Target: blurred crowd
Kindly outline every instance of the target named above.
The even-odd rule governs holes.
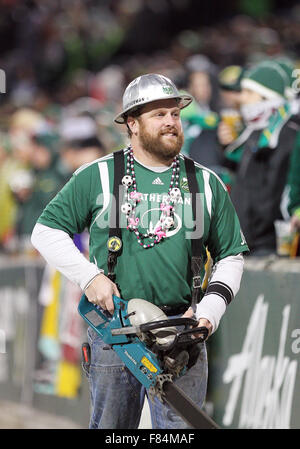
[[[286,232],[288,249],[282,248],[282,255],[297,255],[297,231],[300,225],[300,106],[299,100],[300,80],[300,6],[258,20],[242,14],[209,26],[181,30],[162,49],[144,53],[129,51],[134,47],[129,31],[135,27],[137,46],[145,31],[138,28],[137,23],[143,8],[156,13],[172,6],[180,11],[179,1],[81,1],[61,0],[22,2],[15,0],[2,1],[2,17],[0,23],[0,67],[6,75],[6,93],[0,93],[0,252],[34,254],[29,238],[34,225],[43,209],[67,181],[77,168],[127,144],[126,126],[122,129],[113,123],[113,117],[122,110],[122,95],[127,84],[138,75],[145,73],[161,73],[173,80],[179,89],[191,93],[195,100],[182,114],[185,137],[183,152],[218,174],[226,185],[239,215],[244,233],[253,254],[262,256],[278,252],[278,236]]]

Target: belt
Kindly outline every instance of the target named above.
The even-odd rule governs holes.
[[[181,305],[167,306],[168,305],[159,306],[160,309],[168,316],[183,314],[189,307],[189,305],[185,304],[179,304]]]

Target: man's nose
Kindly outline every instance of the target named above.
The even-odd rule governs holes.
[[[172,126],[177,127],[177,121],[178,121],[176,117],[175,117],[171,114],[167,114],[166,113],[164,122],[165,126],[170,126],[170,127]]]

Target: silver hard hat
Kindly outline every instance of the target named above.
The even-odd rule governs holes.
[[[124,124],[126,115],[130,111],[132,111],[140,106],[153,101],[165,99],[178,99],[178,105],[180,109],[182,109],[189,105],[194,100],[191,95],[184,93],[180,94],[172,81],[168,78],[162,75],[156,74],[148,74],[137,77],[129,84],[126,89],[123,96],[123,111],[115,117],[114,121],[119,124]]]

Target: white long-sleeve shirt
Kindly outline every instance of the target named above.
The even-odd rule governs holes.
[[[93,278],[104,270],[99,269],[95,263],[89,261],[78,249],[71,238],[66,232],[37,223],[34,228],[31,239],[32,244],[40,253],[50,265],[58,270],[70,280],[75,282],[83,291]],[[197,306],[196,315],[197,319],[204,318],[208,319],[211,323],[213,328],[213,333],[217,329],[221,318],[225,312],[228,304],[234,297],[239,290],[244,264],[243,255],[239,255],[226,257],[215,264],[210,278],[208,287],[205,295]]]

